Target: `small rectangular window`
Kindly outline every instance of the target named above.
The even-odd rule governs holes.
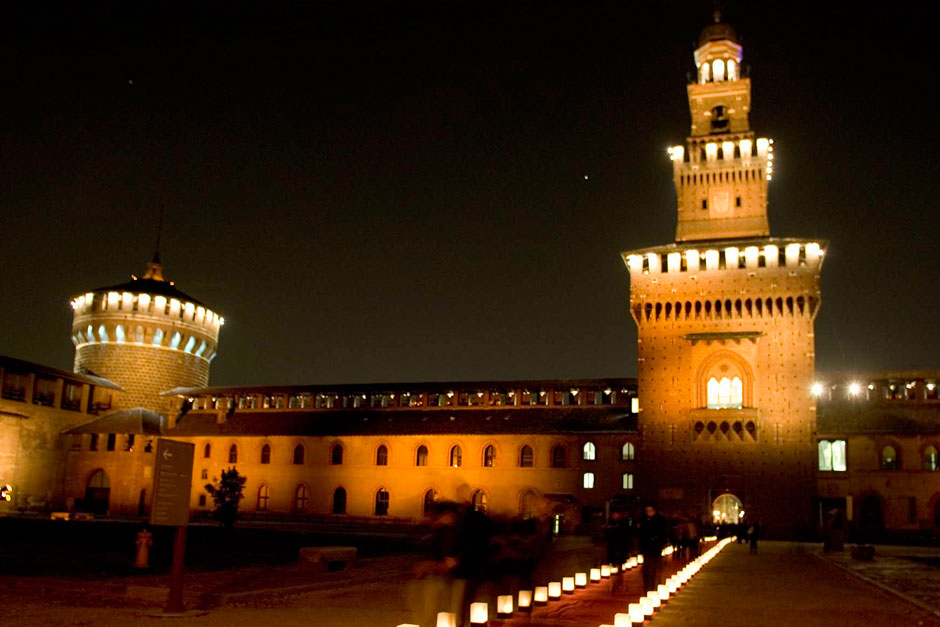
[[[108,434],[107,441],[107,451],[114,451],[116,444],[116,434]]]
[[[127,434],[125,441],[124,450],[129,452],[133,450],[134,443],[135,439],[135,434]]]
[[[702,210],[707,210],[707,201],[708,200],[704,199],[702,201]]]
[[[201,479],[203,480],[207,480],[208,478],[208,470],[206,469],[202,469],[201,472]]]
[[[739,196],[736,197],[735,206],[737,207],[741,207],[741,197]]]
[[[821,471],[845,472],[847,470],[846,449],[846,444],[845,440],[821,440],[818,444],[818,469]]]
[[[89,451],[98,451],[98,440],[99,436],[95,433],[90,434],[90,438]]]
[[[206,505],[206,495],[204,494],[200,494],[199,496],[198,503],[200,507],[205,507]]]

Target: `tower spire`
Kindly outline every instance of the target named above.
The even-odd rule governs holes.
[[[159,254],[163,223],[164,210],[165,204],[161,203],[158,220],[158,226],[154,253],[151,261],[147,263],[147,267],[143,277],[145,279],[150,279],[158,281],[164,281],[162,267]]]

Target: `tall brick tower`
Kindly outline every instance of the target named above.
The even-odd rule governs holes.
[[[91,372],[121,385],[127,391],[117,396],[122,408],[141,407],[168,414],[169,401],[159,396],[161,392],[180,386],[207,386],[210,363],[216,355],[220,328],[224,321],[218,314],[176,288],[174,282],[165,280],[159,258],[156,254],[141,278],[133,276],[130,282],[102,288],[74,297],[71,302],[74,313],[71,338],[76,348],[74,366],[76,372]]]
[[[815,482],[815,405],[810,393],[814,370],[814,320],[820,304],[820,277],[825,241],[769,238],[767,190],[773,171],[773,140],[756,137],[749,124],[751,84],[742,71],[742,48],[733,28],[717,20],[702,31],[694,56],[698,79],[687,87],[692,126],[685,144],[669,148],[679,206],[675,244],[622,253],[630,274],[631,314],[638,327],[640,421],[642,444],[637,486],[644,496],[657,500],[664,512],[737,521],[759,520],[773,536],[789,536],[811,527]]]

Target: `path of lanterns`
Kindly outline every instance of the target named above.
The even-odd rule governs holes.
[[[684,564],[665,558],[662,563],[665,580],[656,590],[644,591],[641,571],[642,557],[632,558],[622,565],[593,568],[588,572],[576,573],[532,590],[520,590],[517,596],[507,595],[498,596],[495,607],[485,602],[472,603],[470,609],[470,622],[473,627],[510,627],[560,625],[584,627],[632,627],[648,623],[655,618],[656,612],[674,596],[681,593],[683,588],[694,575],[733,539],[729,538],[716,543],[714,538],[706,538],[706,546],[711,546],[697,558]],[[440,612],[436,627],[455,627],[456,619],[452,613]],[[612,583],[620,569],[623,589],[611,592]],[[664,558],[673,555],[672,547],[667,547],[663,552]],[[398,627],[419,627],[406,624]]]

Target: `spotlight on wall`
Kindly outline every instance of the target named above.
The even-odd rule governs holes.
[[[814,397],[818,397],[822,395],[824,388],[823,384],[819,382],[814,382],[811,387],[811,392]]]
[[[861,386],[858,382],[853,382],[849,384],[848,389],[849,394],[854,397],[859,395],[861,391]]]

